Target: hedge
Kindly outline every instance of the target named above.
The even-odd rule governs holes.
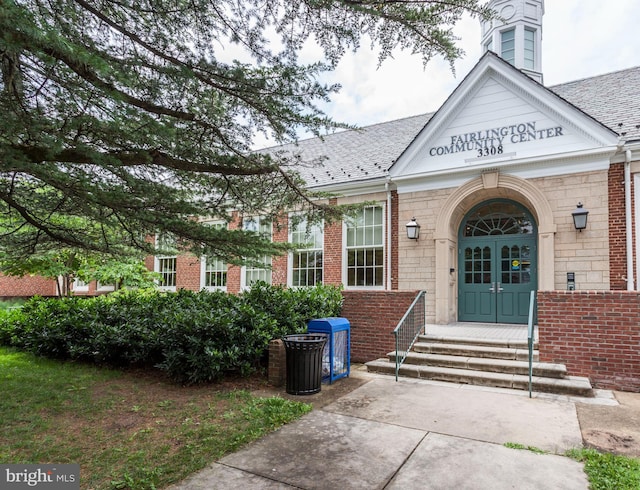
[[[241,295],[230,295],[223,292],[194,292],[185,290],[169,293],[152,290],[119,291],[110,295],[91,298],[32,298],[22,308],[0,316],[0,342],[47,357],[82,361],[111,366],[154,366],[162,370],[178,383],[193,384],[216,380],[231,372],[245,374],[253,373],[265,357],[269,341],[287,334],[305,332],[307,321],[314,318],[339,316],[342,303],[340,288],[329,286],[293,289],[259,283]]]

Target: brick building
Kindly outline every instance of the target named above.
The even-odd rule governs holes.
[[[276,226],[258,217],[236,216],[231,225],[259,231],[277,240],[301,243],[301,249],[285,257],[263,258],[272,268],[231,267],[214,259],[180,256],[148,258],[147,265],[164,275],[164,289],[222,289],[235,294],[257,279],[297,287],[319,283],[344,285],[346,316],[375,319],[362,329],[383,339],[364,346],[361,339],[354,342],[355,361],[376,357],[390,348],[389,333],[418,290],[426,290],[427,322],[438,324],[462,322],[526,324],[530,292],[537,291],[541,360],[564,362],[571,373],[590,377],[598,386],[640,391],[640,305],[637,231],[640,219],[640,66],[550,87],[544,86],[541,70],[542,0],[493,0],[493,5],[503,19],[482,25],[483,56],[438,111],[309,140],[277,149],[299,154],[306,163],[323,159],[321,164],[304,166],[300,171],[311,189],[335,194],[334,203],[371,202],[356,219],[307,230],[303,223],[293,230],[286,215]],[[578,229],[573,218],[588,211],[586,228]],[[408,239],[407,228],[419,224],[419,238]]]

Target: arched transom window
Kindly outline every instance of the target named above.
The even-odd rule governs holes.
[[[535,226],[531,217],[523,208],[514,203],[503,201],[494,201],[482,205],[468,215],[464,224],[462,232],[462,237],[476,237],[500,235],[526,234],[531,235],[534,231]]]

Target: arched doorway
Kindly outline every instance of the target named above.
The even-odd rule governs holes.
[[[537,229],[535,221],[529,211],[517,202],[503,199],[497,199],[482,202],[465,215],[459,228],[458,243],[458,320],[494,323],[527,323],[530,291],[537,289]]]

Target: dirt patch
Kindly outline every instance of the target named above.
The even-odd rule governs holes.
[[[279,396],[283,398],[311,404],[315,410],[330,404],[366,383],[370,379],[355,375],[347,377],[336,380],[333,384],[322,383],[320,392],[312,395],[293,395],[286,393],[286,386],[275,387],[270,385],[266,385],[258,389],[252,391],[252,394],[259,396]]]
[[[606,452],[640,458],[640,393],[614,392],[614,396],[620,403],[616,406],[609,406],[582,404],[576,404],[577,413],[585,446]]]

